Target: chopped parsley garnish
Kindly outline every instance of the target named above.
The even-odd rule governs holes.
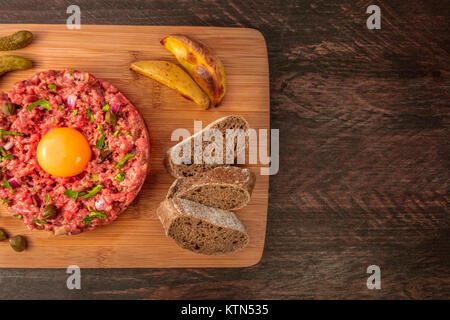
[[[7,198],[3,198],[3,204],[7,204],[9,199]]]
[[[131,131],[127,131],[126,134],[126,136],[131,137],[129,138],[133,139],[133,137],[130,132]]]
[[[17,215],[13,215],[18,219],[21,219],[22,217],[23,216],[19,214],[15,214]]]
[[[78,109],[76,109],[73,111],[73,115],[76,116],[78,113]]]
[[[109,104],[105,104],[102,109],[102,111],[104,111],[105,112],[109,110],[110,108]]]
[[[103,188],[103,185],[98,185],[94,187],[94,188],[87,192],[78,192],[67,189],[64,192],[64,194],[69,197],[76,200],[78,197],[82,197],[86,199],[93,197],[96,194]]]
[[[14,159],[14,156],[12,154],[8,153],[6,153],[6,151],[2,148],[4,147],[0,147],[0,152],[2,156],[0,156],[0,162],[2,162],[6,160],[7,159]]]
[[[115,137],[119,134],[120,130],[121,129],[117,129],[114,133],[113,136]]]
[[[96,147],[99,149],[103,149],[105,144],[105,133],[102,133],[99,139],[96,144]]]
[[[0,139],[2,139],[3,135],[7,135],[20,136],[24,136],[24,134],[23,133],[8,131],[1,129],[0,130]]]
[[[74,68],[71,68],[70,73],[70,75],[73,75],[74,71]]]
[[[48,110],[52,110],[52,108],[49,101],[47,100],[37,100],[29,105],[27,109],[30,111],[36,106],[40,106]]]
[[[58,105],[59,110],[63,110],[64,109],[63,105],[59,104]]]
[[[116,164],[115,169],[119,169],[123,167],[127,160],[135,156],[134,154],[128,153]]]
[[[100,149],[100,150],[104,148],[105,144],[105,138],[106,136],[100,125],[99,125],[97,129],[97,130],[101,131],[101,135],[99,139],[96,144],[96,148]]]
[[[90,109],[87,108],[86,111],[87,114],[89,115],[91,123],[92,122],[94,122],[94,117]]]
[[[93,218],[97,218],[102,219],[107,218],[106,214],[103,213],[99,211],[92,210],[88,204],[87,207],[90,213],[90,216],[83,218],[82,221],[89,225],[91,222]]]
[[[76,200],[78,198],[79,194],[79,192],[73,191],[69,189],[66,189],[64,192],[65,195],[71,198]]]
[[[86,217],[82,219],[82,223],[83,222],[89,225],[90,224],[92,219],[94,218],[92,217],[88,216],[90,217]]]
[[[13,189],[8,181],[9,180],[4,179],[3,182],[2,187],[8,188],[10,190],[10,194],[14,193],[13,192]]]
[[[46,223],[48,222],[45,220],[40,220],[32,219],[32,220],[37,226],[41,226]]]
[[[52,91],[56,91],[57,88],[55,84],[50,84],[49,83],[48,88],[54,90]]]
[[[98,185],[96,186],[92,189],[86,193],[82,195],[79,195],[82,197],[86,199],[90,198],[92,197],[100,191],[103,187],[103,185]]]
[[[47,194],[45,199],[45,203],[49,203],[50,199],[50,195],[48,194]]]
[[[124,181],[125,177],[125,172],[121,171],[115,176],[115,180],[120,182]]]

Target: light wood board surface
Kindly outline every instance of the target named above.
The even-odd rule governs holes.
[[[267,52],[264,39],[258,31],[250,29],[201,27],[136,26],[104,26],[82,25],[82,30],[68,30],[65,25],[0,25],[1,34],[6,35],[22,29],[33,31],[35,38],[31,45],[19,50],[0,53],[21,55],[32,60],[35,66],[29,70],[9,73],[0,78],[0,91],[10,90],[14,83],[28,78],[37,72],[50,69],[72,68],[89,72],[101,79],[111,82],[135,105],[145,120],[150,133],[150,170],[143,188],[136,200],[118,219],[110,225],[76,235],[55,237],[43,231],[30,231],[17,219],[9,215],[5,207],[0,208],[0,227],[10,235],[22,234],[28,239],[27,251],[15,253],[6,241],[0,243],[0,267],[41,268],[65,268],[71,265],[87,268],[168,267],[240,267],[253,265],[259,262],[263,251],[267,216],[269,177],[260,174],[260,164],[249,166],[258,176],[250,205],[236,212],[248,231],[251,239],[249,245],[243,250],[237,253],[219,256],[202,256],[179,248],[171,239],[166,237],[155,212],[159,202],[163,200],[173,179],[164,169],[163,160],[165,151],[177,142],[171,142],[171,132],[178,128],[186,128],[192,133],[195,120],[201,120],[204,126],[216,119],[230,114],[239,114],[245,117],[254,129],[268,129],[270,120],[269,79]],[[173,55],[160,45],[159,40],[170,33],[183,33],[198,39],[211,47],[224,63],[227,80],[227,93],[221,106],[205,111],[193,103],[184,99],[171,90],[150,79],[129,70],[129,64],[135,60],[160,59],[177,62]]]

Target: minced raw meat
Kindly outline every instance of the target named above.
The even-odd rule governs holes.
[[[147,177],[149,150],[149,141],[147,129],[142,118],[129,100],[112,85],[107,82],[97,79],[90,73],[66,69],[61,71],[50,70],[38,73],[28,80],[16,83],[11,91],[0,94],[0,105],[4,102],[13,102],[18,108],[16,115],[8,116],[0,112],[0,129],[24,134],[20,136],[4,133],[0,145],[5,147],[3,151],[11,155],[2,158],[0,165],[2,186],[0,190],[0,196],[9,208],[10,213],[23,221],[27,227],[51,231],[57,234],[74,234],[108,224],[115,220],[135,198]],[[36,150],[41,137],[52,129],[58,127],[68,127],[76,129],[84,135],[91,147],[92,157],[84,172],[76,176],[64,178],[53,176],[46,172],[39,166],[36,156]],[[112,152],[111,157],[99,164],[100,149],[96,148],[96,144],[102,133],[98,129],[100,124],[106,137],[105,143]],[[74,199],[64,194],[67,189],[78,192],[86,192],[101,184],[103,189],[92,197],[87,199],[80,197]],[[116,112],[118,121],[115,127],[105,123],[105,112],[101,109],[107,104]],[[42,211],[47,204],[46,199],[57,208],[57,216],[46,221],[42,217]],[[26,108],[32,103],[41,99],[49,101],[53,110],[48,110],[42,107],[34,107],[31,112]],[[119,169],[115,169],[116,164],[128,153],[135,154]],[[120,171],[124,172],[124,181],[119,181],[115,178]],[[90,109],[94,118],[93,123],[85,109]],[[92,216],[91,211],[100,211],[103,215]],[[9,181],[12,191],[5,185],[5,180]]]

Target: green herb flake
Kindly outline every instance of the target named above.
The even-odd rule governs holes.
[[[105,137],[106,137],[104,132],[102,132],[102,133],[96,144],[96,148],[97,148],[101,150],[104,148],[105,144]]]
[[[1,139],[3,135],[7,135],[20,136],[24,136],[25,134],[17,132],[8,131],[1,129],[0,130],[0,139]]]
[[[105,112],[109,110],[110,108],[109,104],[105,104],[102,109],[103,112]]]
[[[113,136],[115,137],[119,134],[120,130],[121,129],[117,129],[114,133]]]
[[[131,131],[126,131],[126,136],[131,137],[129,138],[133,139],[133,137],[130,132]]]
[[[78,109],[75,109],[72,114],[75,116],[78,114]]]
[[[40,220],[32,219],[33,222],[38,226],[42,226],[42,225],[47,223],[47,221],[45,220]]]
[[[34,107],[37,106],[41,106],[46,109],[48,110],[52,110],[52,108],[49,101],[47,100],[37,100],[29,105],[27,109],[31,112]]]
[[[8,188],[10,190],[10,194],[14,193],[13,192],[13,189],[8,181],[9,180],[4,179],[3,182],[2,187]]]
[[[70,73],[70,75],[73,75],[74,71],[74,68],[71,68]]]
[[[120,182],[124,181],[125,177],[125,172],[121,171],[115,176],[115,180]]]
[[[92,122],[94,122],[94,117],[90,109],[87,108],[86,111],[87,114],[89,115],[91,123]]]
[[[52,91],[56,91],[57,88],[55,84],[50,84],[49,83],[48,88],[54,90]]]
[[[59,110],[63,110],[64,109],[63,105],[59,104],[58,105]]]
[[[92,197],[100,191],[103,187],[103,185],[98,185],[96,186],[85,194],[83,195],[79,195],[82,197],[86,199],[90,198]]]
[[[89,225],[94,217],[95,218],[103,219],[107,218],[107,215],[99,211],[92,210],[90,206],[88,204],[87,206],[88,211],[89,209],[90,214],[89,216],[82,219],[83,222]]]
[[[98,211],[91,211],[91,215],[90,213],[91,217],[93,217],[103,219],[107,218],[106,214],[103,213]]]
[[[9,200],[8,198],[3,198],[3,204],[7,204]]]
[[[115,169],[119,169],[123,167],[126,162],[126,161],[135,156],[134,154],[128,153],[121,159],[123,160],[121,160],[116,164]]]
[[[0,162],[2,162],[6,160],[6,159],[10,159],[10,160],[14,159],[14,156],[12,154],[8,153],[1,147],[0,148],[0,152],[2,156],[0,158]]]
[[[21,218],[22,220],[22,216],[23,215],[17,214],[13,216],[20,220]]]
[[[64,194],[70,198],[75,199],[75,201],[78,197],[79,195],[79,192],[73,191],[69,189],[66,189],[64,192]]]
[[[45,203],[49,203],[50,201],[50,196],[51,195],[47,194],[45,199]]]
[[[87,223],[85,224],[90,225],[91,221],[93,218],[94,217],[86,217],[82,219],[82,222]]]

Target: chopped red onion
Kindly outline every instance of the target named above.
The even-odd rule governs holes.
[[[105,205],[105,201],[102,199],[100,199],[95,202],[95,206],[97,210],[103,210]]]
[[[67,99],[67,106],[70,108],[68,109],[73,109],[75,107],[77,99],[77,96],[72,94],[73,95],[69,95]]]
[[[114,103],[110,103],[111,110],[115,113],[117,113],[118,112],[120,108],[120,104]]]
[[[10,150],[13,146],[14,145],[12,141],[8,141],[10,142],[5,143],[3,146],[4,149],[6,150]]]
[[[12,188],[16,188],[20,186],[20,183],[14,178],[12,178],[8,180],[9,183]]]

